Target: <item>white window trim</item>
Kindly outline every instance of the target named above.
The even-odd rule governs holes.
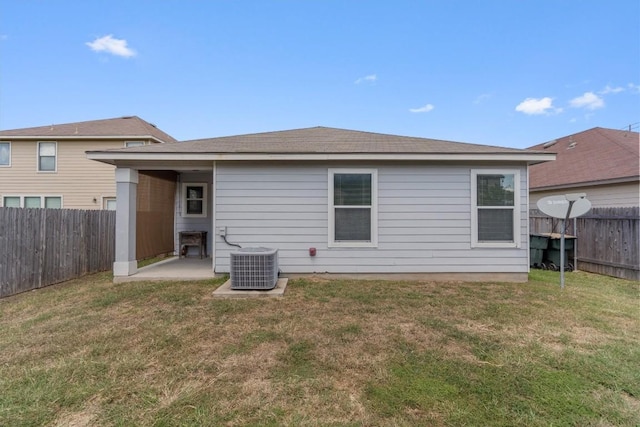
[[[206,218],[207,216],[208,187],[207,183],[195,182],[183,182],[182,185],[182,193],[181,197],[182,205],[182,209],[181,216],[187,218]],[[203,186],[203,210],[202,214],[187,214],[187,186]]]
[[[1,164],[0,163],[0,168],[11,167],[12,161],[12,146],[11,141],[4,141],[0,140],[0,144],[8,144],[9,148],[9,163],[5,165]]]
[[[28,194],[26,195],[8,194],[4,194],[0,196],[0,201],[1,205],[0,206],[4,207],[4,201],[5,197],[15,197],[19,198],[20,202],[20,208],[25,208],[25,198],[29,197],[33,198],[37,197],[40,198],[40,208],[44,208],[45,198],[59,198],[61,203],[60,209],[64,209],[64,199],[62,195],[51,194],[39,195],[38,194],[32,195]]]
[[[471,248],[521,248],[521,232],[520,228],[521,208],[520,173],[520,169],[477,169],[471,171]],[[513,224],[513,230],[514,240],[511,242],[482,242],[478,241],[478,217],[477,194],[477,175],[496,175],[499,174],[514,174],[514,204],[513,209],[514,213]],[[503,209],[509,207],[501,206],[496,208]],[[484,210],[488,207],[482,207]]]
[[[145,141],[137,140],[132,140],[130,141],[124,141],[124,147],[127,148],[139,146],[143,146],[145,145]],[[133,146],[128,144],[132,144],[133,142]]]
[[[106,206],[106,202],[112,200],[117,202],[117,200],[116,196],[101,196],[101,209],[103,210],[107,210]]]
[[[378,247],[378,186],[377,169],[343,168],[330,168],[328,171],[328,220],[329,224],[328,237],[328,247]],[[371,191],[372,195],[371,214],[371,241],[335,241],[335,216],[334,193],[334,174],[371,174]]]
[[[36,148],[36,171],[39,173],[56,173],[57,171],[58,149],[57,145],[57,141],[38,141]],[[40,170],[40,143],[53,143],[55,148],[54,163],[54,170]]]

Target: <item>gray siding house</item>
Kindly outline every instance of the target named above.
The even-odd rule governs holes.
[[[279,266],[284,274],[314,273],[396,275],[410,274],[439,279],[526,281],[529,269],[528,236],[528,171],[530,165],[555,159],[555,154],[515,149],[320,127],[294,130],[215,138],[123,149],[87,152],[87,158],[115,165],[118,196],[115,277],[136,274],[135,245],[135,196],[138,171],[169,170],[177,172],[175,214],[175,252],[179,253],[178,232],[190,230],[207,231],[213,271],[228,274],[232,243],[247,247],[266,247],[279,249]]]

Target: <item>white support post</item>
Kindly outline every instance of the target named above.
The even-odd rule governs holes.
[[[136,246],[136,215],[138,174],[137,170],[126,168],[116,168],[115,172],[117,197],[116,202],[116,248],[115,261],[113,267],[113,272],[114,276],[129,276],[137,273]]]

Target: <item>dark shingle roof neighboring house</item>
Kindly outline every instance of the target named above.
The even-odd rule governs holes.
[[[0,131],[0,137],[4,138],[8,137],[22,139],[50,137],[51,138],[66,138],[70,139],[79,138],[87,139],[92,138],[100,139],[113,138],[142,138],[155,140],[156,142],[167,143],[177,142],[174,138],[159,129],[154,125],[136,116],[126,116],[117,118],[53,125]]]
[[[556,161],[551,163],[544,163],[533,166],[530,171],[531,190],[542,190],[581,185],[589,185],[635,181],[640,180],[640,134],[636,132],[609,129],[598,127],[531,147],[529,149],[557,154]]]
[[[194,140],[169,145],[137,147],[120,150],[110,150],[106,156],[114,156],[113,159],[136,154],[164,154],[168,156],[172,154],[213,155],[235,155],[240,156],[253,154],[260,155],[354,155],[494,155],[499,156],[537,154],[547,158],[540,161],[551,159],[543,153],[534,153],[530,151],[517,149],[464,143],[422,138],[391,135],[323,127],[313,127],[300,129]],[[101,156],[100,160],[108,158]]]

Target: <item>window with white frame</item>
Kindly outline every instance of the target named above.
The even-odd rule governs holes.
[[[38,171],[43,172],[56,172],[57,142],[38,142]]]
[[[144,141],[125,141],[125,143],[124,143],[126,148],[139,146],[143,146],[144,145]]]
[[[182,217],[207,217],[207,183],[182,183]]]
[[[516,170],[472,170],[471,176],[472,200],[472,247],[520,247],[520,208],[519,204],[520,186],[520,172]]]
[[[4,207],[31,208],[43,208],[57,209],[62,208],[62,196],[5,196],[1,199]]]
[[[103,209],[106,210],[116,210],[116,198],[114,197],[104,197],[103,200]]]
[[[329,233],[328,246],[333,247],[377,247],[377,169],[329,169]]]
[[[21,202],[21,197],[19,196],[4,196],[3,199],[3,207],[12,207],[17,208],[22,207]]]
[[[0,141],[0,167],[7,167],[11,166],[11,143],[6,141]]]

